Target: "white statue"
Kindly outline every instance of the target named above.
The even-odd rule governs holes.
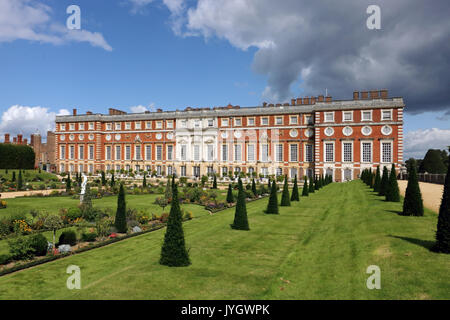
[[[82,172],[83,180],[81,186],[80,199],[80,203],[84,202],[83,201],[83,198],[85,193],[86,185],[87,185],[88,177],[83,173]]]

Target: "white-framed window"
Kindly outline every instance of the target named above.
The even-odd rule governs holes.
[[[305,162],[313,162],[313,145],[311,144],[306,144],[305,147]]]
[[[121,160],[121,147],[120,145],[116,145],[115,148],[115,160]]]
[[[325,112],[324,117],[324,122],[334,122],[334,112]]]
[[[89,164],[88,167],[88,171],[89,173],[93,173],[94,172],[94,168],[93,164]]]
[[[167,160],[173,160],[173,145],[168,145],[167,148]]]
[[[275,124],[278,125],[282,125],[283,123],[283,117],[281,116],[277,116],[275,119]]]
[[[266,167],[262,167],[261,170],[261,174],[264,176],[262,177],[267,177],[269,173],[268,168]]]
[[[362,148],[361,157],[361,162],[366,163],[371,163],[372,161],[372,142],[366,141],[367,142],[363,142],[365,141],[361,142],[361,150]]]
[[[392,114],[392,109],[384,110],[383,108],[381,111],[381,119],[382,121],[391,120],[393,119]]]
[[[163,125],[162,121],[157,121],[156,124],[156,129],[162,129]]]
[[[209,161],[213,161],[214,159],[214,146],[212,144],[208,144],[207,147],[207,160]]]
[[[131,123],[130,122],[126,122],[125,124],[125,128],[126,130],[130,130],[131,128]]]
[[[131,146],[127,145],[129,146],[125,146],[125,160],[131,160]]]
[[[121,166],[120,165],[116,165],[115,168],[115,169],[118,173],[121,169]]]
[[[64,172],[65,170],[65,165],[64,164],[60,164],[60,172]]]
[[[269,160],[269,145],[267,144],[261,144],[261,161],[266,162]]]
[[[282,176],[283,174],[282,168],[278,167],[276,169],[276,176]]]
[[[352,162],[353,160],[353,143],[351,142],[343,142],[342,147],[343,156],[343,162]]]
[[[381,144],[381,162],[386,163],[392,163],[392,145],[393,145],[391,141],[386,142],[382,141]]]
[[[372,110],[362,110],[361,113],[361,121],[372,121]]]
[[[59,127],[60,127],[60,131],[65,131],[65,127],[66,129],[65,124],[60,124]]]
[[[106,160],[111,160],[111,155],[112,157],[111,152],[111,146],[106,146]]]
[[[282,162],[283,160],[283,144],[276,144],[275,147],[275,158],[277,162]]]
[[[222,118],[221,120],[221,124],[224,128],[225,127],[229,126],[229,119]]]
[[[292,114],[289,118],[289,123],[292,125],[297,125],[298,123],[298,116],[294,115],[293,117]]]
[[[298,160],[298,144],[290,144],[290,161],[293,162],[297,162]]]
[[[167,120],[166,122],[167,128],[172,129],[173,127],[173,120]]]
[[[162,147],[162,145],[156,145],[156,159],[157,161],[161,161],[163,157],[162,150],[163,152]]]
[[[234,144],[234,161],[242,161],[242,146],[240,144],[236,144],[235,146]]]
[[[135,129],[136,130],[140,130],[141,128],[141,122],[140,121],[136,121],[134,125]]]
[[[228,168],[226,167],[222,167],[222,176],[227,176],[228,172]]]
[[[147,129],[151,129],[152,127],[151,121],[146,121],[145,124],[145,128]]]
[[[181,176],[185,177],[186,175],[186,166],[181,166],[180,169],[180,176]]]
[[[180,145],[180,159],[183,161],[185,161],[187,157],[187,147],[184,143],[183,145]],[[185,176],[186,172],[185,170],[184,175],[181,176]]]
[[[121,130],[121,122],[115,122],[115,130]]]
[[[255,124],[255,118],[253,117],[248,117],[247,120],[247,126],[254,126]]]
[[[222,161],[227,161],[228,159],[228,146],[227,144],[223,144],[222,147]]]
[[[89,130],[94,130],[94,122],[89,122],[88,126]]]
[[[79,123],[78,126],[78,130],[84,130],[84,123]]]
[[[207,120],[208,126],[209,127],[213,127],[214,125],[214,119],[209,119]]]
[[[349,122],[353,121],[353,111],[343,111],[342,114],[342,118],[343,122]]]
[[[313,116],[311,115],[305,115],[304,120],[305,120],[305,124],[308,125],[310,125],[314,123],[313,120]]]
[[[180,127],[182,128],[186,128],[187,126],[187,120],[185,119],[181,120],[180,121]]]
[[[89,159],[92,160],[94,159],[94,147],[95,146],[91,145],[89,147]]]
[[[106,130],[110,131],[111,129],[112,131],[112,123],[107,123],[106,126]]]
[[[255,145],[253,144],[248,144],[247,147],[247,161],[253,161],[257,160],[255,158]]]
[[[139,160],[143,159],[141,157],[141,147],[140,145],[136,145],[135,148],[135,160]]]
[[[261,117],[261,125],[265,126],[269,125],[269,118],[267,117]]]
[[[200,146],[198,145],[194,145],[193,148],[194,161],[200,161]]]
[[[291,168],[290,171],[290,178],[292,178],[292,179],[296,177],[298,175],[297,171],[298,172],[297,168]]]
[[[330,142],[326,142],[324,145],[325,149],[325,153],[324,151],[325,157],[325,162],[334,162],[334,143]]]
[[[234,118],[234,125],[237,126],[241,126],[242,124],[242,119],[240,118]]]
[[[145,148],[145,152],[146,160],[150,160],[148,161],[152,160],[152,154],[151,150],[152,146],[150,145],[146,145]]]
[[[172,175],[173,173],[173,167],[171,166],[167,166],[167,175]]]
[[[83,164],[79,164],[78,167],[78,172],[80,172],[80,173],[84,171],[83,168]]]
[[[79,151],[78,158],[79,160],[83,160],[84,158],[84,146],[82,145],[79,146]]]
[[[69,159],[73,160],[74,158],[75,160],[75,146],[71,145],[69,148]]]
[[[71,131],[75,130],[75,124],[74,123],[70,123],[69,126],[69,130],[73,130]]]

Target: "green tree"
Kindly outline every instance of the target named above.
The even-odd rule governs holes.
[[[275,181],[273,181],[271,187],[271,191],[270,193],[268,205],[266,210],[265,213],[270,214],[279,214],[278,204],[277,191],[277,187]]]
[[[127,233],[126,210],[125,193],[123,184],[120,184],[120,187],[118,197],[117,208],[115,220],[115,226],[118,232],[123,233]]]
[[[380,187],[378,195],[381,196],[385,196],[388,188],[389,182],[389,173],[386,165],[383,168],[383,174],[381,178]]]
[[[56,231],[64,226],[63,222],[60,216],[56,215],[49,215],[45,218],[44,222],[44,226],[45,228],[53,231],[53,248],[55,248],[56,238]]]
[[[110,184],[110,185],[112,189],[115,185],[115,180],[114,173],[112,173]]]
[[[217,189],[217,179],[216,174],[214,174],[213,179],[213,184],[212,189]]]
[[[304,179],[305,180],[304,183],[302,192],[302,196],[307,196],[309,195],[309,191],[308,182],[307,176],[305,176]]]
[[[254,178],[252,180],[252,184],[251,189],[255,197],[256,195],[257,197],[257,193],[256,184]]]
[[[443,194],[439,211],[436,236],[436,242],[433,248],[434,251],[439,252],[450,254],[450,164],[447,169],[447,173],[446,175]]]
[[[18,190],[22,190],[23,188],[23,182],[22,173],[19,169],[18,181],[17,184],[17,188]]]
[[[66,192],[69,192],[71,189],[71,183],[70,172],[68,172],[68,174],[66,178]]]
[[[295,175],[293,188],[290,201],[298,201],[300,200],[299,196],[297,180],[297,175]]]
[[[376,172],[374,182],[373,189],[375,192],[379,192],[380,188],[381,180],[380,172],[380,168],[378,165]]]
[[[227,203],[233,203],[234,201],[234,195],[233,197],[231,182],[228,186],[228,190],[226,199]]]
[[[423,216],[424,213],[423,202],[420,189],[416,171],[415,162],[411,162],[409,167],[408,182],[407,187],[405,193],[405,198],[403,204],[403,208],[402,215],[407,216]]]
[[[164,238],[164,242],[161,251],[160,264],[172,267],[176,267],[187,266],[191,264],[188,253],[186,249],[183,227],[182,226],[182,217],[178,195],[177,183],[172,183],[172,200],[170,213],[168,219],[166,232]]]
[[[319,190],[320,189],[319,182],[316,176],[314,179],[314,188],[315,190]]]
[[[107,183],[105,175],[105,173],[102,169],[101,174],[101,180],[102,186],[106,186]]]
[[[282,197],[281,201],[280,206],[291,206],[290,199],[289,189],[287,175],[285,175],[284,184],[283,188]]]
[[[308,193],[315,193],[314,178],[310,178],[309,187]]]
[[[14,170],[12,173],[12,180],[10,181],[15,182],[16,180],[16,175]]]
[[[392,164],[392,168],[389,177],[389,181],[388,186],[386,192],[386,201],[396,202],[400,202],[400,197],[397,179],[396,177],[396,173],[394,164]]]
[[[237,203],[235,209],[235,215],[233,224],[230,226],[234,229],[241,230],[250,230],[248,220],[246,206],[246,198],[245,191],[244,191],[241,179],[239,177],[238,182],[238,194]]]
[[[426,154],[422,162],[421,163],[419,170],[420,173],[425,173],[442,174],[446,172],[446,168],[442,159],[441,150],[435,149],[429,149]]]
[[[142,187],[145,188],[147,187],[146,177],[145,173],[143,179]]]
[[[171,199],[173,194],[172,195],[173,183],[171,186],[170,179],[167,179],[167,182],[165,192],[165,198],[168,202]],[[172,179],[174,179],[173,177]]]

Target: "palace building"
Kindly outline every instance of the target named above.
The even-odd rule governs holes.
[[[335,182],[355,179],[363,169],[395,165],[398,169],[403,166],[403,97],[389,98],[387,90],[370,91],[354,92],[352,100],[333,100],[328,96],[309,97],[293,99],[288,103],[274,105],[265,103],[261,106],[253,107],[232,106],[208,108],[188,108],[184,110],[147,112],[130,114],[110,107],[108,114],[77,114],[77,110],[73,109],[73,115],[57,116],[55,136],[57,171],[62,172],[76,172],[95,173],[102,170],[154,172],[159,176],[174,174],[178,176],[195,177],[215,173],[221,176],[236,172],[255,173],[259,176],[276,175],[296,176],[327,174],[332,175]]]

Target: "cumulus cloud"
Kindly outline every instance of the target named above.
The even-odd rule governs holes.
[[[13,105],[5,111],[2,114],[0,125],[0,138],[3,142],[5,133],[10,133],[11,137],[21,133],[25,138],[29,138],[30,134],[38,132],[44,137],[46,137],[47,131],[52,131],[55,127],[55,115],[68,115],[71,113],[66,109],[60,109],[57,113],[51,112],[46,108],[39,106],[30,107],[30,106]]]
[[[450,5],[449,0],[438,0],[430,2],[419,0],[380,0],[375,3],[381,7],[381,30],[369,30],[366,26],[367,15],[366,10],[374,1],[334,0],[311,1],[303,0],[274,1],[270,0],[229,0],[225,1],[203,0],[192,2],[177,0],[163,0],[169,9],[178,34],[189,36],[215,37],[226,40],[232,45],[243,50],[253,47],[257,49],[252,66],[254,72],[267,76],[267,85],[262,95],[267,100],[284,101],[303,92],[309,95],[323,93],[326,87],[334,98],[349,98],[353,90],[388,88],[393,96],[404,96],[409,113],[443,110],[449,107],[450,91],[447,87],[450,82],[450,59],[450,20],[448,16]],[[168,2],[177,2],[178,6],[169,6]]]
[[[423,159],[428,149],[447,149],[450,144],[450,130],[444,129],[433,128],[424,130],[420,129],[415,131],[410,131],[405,134],[404,143],[405,152],[404,155],[404,159],[406,160],[412,157],[418,159]]]
[[[107,42],[101,33],[88,31],[83,29],[79,30],[69,30],[62,24],[53,22],[51,17],[52,11],[51,7],[33,0],[0,0],[0,42],[10,42],[16,40],[26,40],[59,45],[69,42],[87,42],[93,46],[102,48],[108,51],[112,51],[112,47]]]
[[[132,113],[142,113],[146,111],[155,111],[154,103],[149,104],[151,105],[145,106],[141,105],[133,106],[129,107]]]

